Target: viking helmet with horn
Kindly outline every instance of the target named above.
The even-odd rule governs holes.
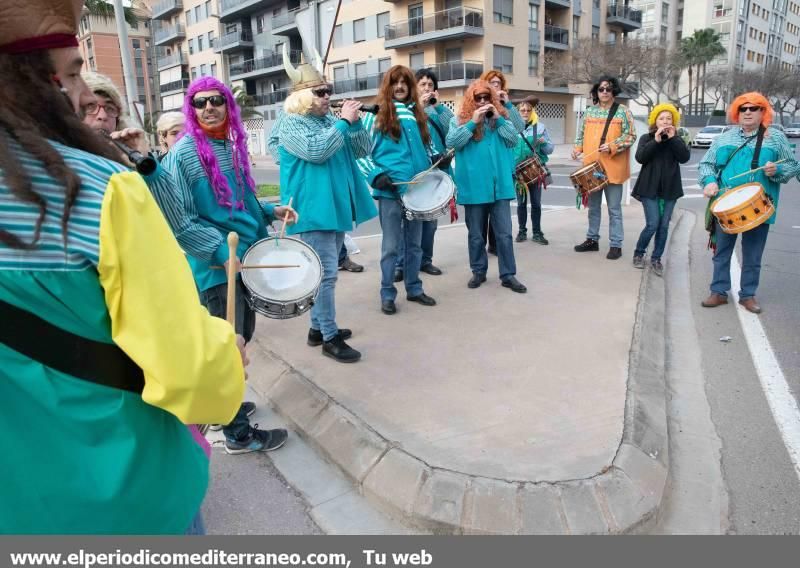
[[[286,71],[293,84],[293,92],[325,85],[328,84],[322,71],[322,61],[318,52],[314,49],[315,64],[307,63],[301,63],[295,68],[291,63],[288,50],[284,42],[283,49],[283,63]]]

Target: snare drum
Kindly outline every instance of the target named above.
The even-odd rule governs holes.
[[[605,188],[608,184],[608,178],[601,164],[595,161],[575,171],[569,176],[577,192],[583,195],[587,195]]]
[[[724,232],[731,234],[736,234],[754,229],[762,224],[772,216],[775,210],[774,206],[764,190],[763,186],[758,183],[748,183],[729,190],[716,200],[711,209],[712,214],[717,218],[719,225]]]
[[[408,220],[432,221],[450,211],[449,203],[455,192],[455,186],[450,176],[439,170],[434,170],[425,174],[418,183],[409,184],[401,199],[405,210],[405,215]]]
[[[546,177],[547,173],[546,169],[538,157],[534,155],[519,163],[515,168],[515,177],[518,182],[527,187],[538,184],[542,184]]]
[[[320,286],[323,272],[320,258],[311,246],[298,239],[270,237],[256,242],[246,251],[241,260],[242,265],[284,264],[299,265],[299,268],[282,268],[241,270],[242,280],[248,292],[247,300],[251,308],[258,313],[273,319],[287,319],[301,315],[312,307]]]

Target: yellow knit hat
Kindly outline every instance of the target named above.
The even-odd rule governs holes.
[[[650,127],[654,126],[657,118],[662,112],[666,111],[670,112],[672,116],[673,126],[677,128],[679,126],[680,118],[680,114],[677,108],[673,104],[667,103],[661,103],[654,107],[649,116],[648,123]]]

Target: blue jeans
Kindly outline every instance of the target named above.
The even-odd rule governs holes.
[[[636,247],[635,256],[644,256],[651,239],[655,234],[655,239],[654,248],[651,257],[651,261],[660,260],[664,251],[666,245],[670,220],[677,200],[665,200],[663,216],[659,213],[658,199],[641,197],[641,201],[644,209],[646,224],[640,235]]]
[[[435,235],[438,225],[438,219],[431,221],[422,221],[422,230],[421,245],[422,253],[421,266],[427,266],[432,264],[434,240]],[[400,246],[397,259],[396,268],[402,271],[404,268],[404,250],[405,252],[404,238],[400,242]],[[404,227],[406,222],[404,218]]]
[[[762,257],[768,235],[770,224],[764,223],[756,228],[742,233],[742,256],[740,300],[748,299],[755,296],[759,283]],[[718,226],[715,231],[717,248],[713,258],[713,278],[710,288],[712,293],[726,296],[731,287],[730,268],[731,255],[733,254],[738,234],[724,233]]]
[[[599,233],[601,221],[602,192],[605,192],[608,210],[609,220],[609,233],[610,247],[616,247],[621,248],[624,236],[621,202],[622,200],[623,188],[622,184],[610,184],[602,190],[595,192],[589,195],[588,202],[588,212],[589,226],[587,234],[587,238],[595,241],[599,241],[600,237]]]
[[[400,243],[404,241],[404,279],[406,292],[409,297],[420,296],[423,292],[422,282],[419,277],[419,270],[422,258],[421,240],[422,234],[422,222],[418,220],[410,221],[403,218],[403,210],[402,203],[395,199],[379,199],[379,219],[383,234],[381,246],[381,288],[380,293],[382,301],[395,300],[397,293],[394,283],[394,272],[400,250]]]
[[[339,250],[338,259],[338,265],[340,266],[345,260],[348,256],[348,252],[346,247],[344,244],[344,238],[342,244],[342,245]]]
[[[526,231],[528,194],[530,194],[531,220],[531,227],[532,233],[541,233],[541,221],[542,209],[541,205],[542,195],[542,188],[541,184],[535,184],[532,189],[526,189],[523,194],[517,193],[517,212],[519,228],[520,231]]]
[[[241,334],[247,343],[251,340],[255,329],[255,313],[250,307],[246,300],[245,291],[241,278],[237,278],[236,303],[236,333]],[[227,282],[200,292],[200,301],[207,309],[210,315],[218,318],[225,319],[227,315]],[[233,440],[242,440],[249,436],[250,430],[249,419],[241,405],[239,410],[232,421],[223,427],[223,432],[226,438]]]
[[[488,259],[483,232],[488,220],[495,235],[499,269],[500,279],[504,280],[516,274],[516,267],[513,247],[511,214],[510,209],[510,199],[502,199],[492,203],[471,205],[464,205],[466,225],[468,229],[468,244],[470,267],[473,273],[485,275],[488,269]]]
[[[344,240],[344,232],[330,231],[308,231],[296,235],[313,248],[319,256],[322,264],[323,273],[320,288],[315,302],[311,309],[311,328],[321,331],[324,341],[331,341],[338,333],[338,328],[335,319],[335,286],[338,276],[338,259]]]

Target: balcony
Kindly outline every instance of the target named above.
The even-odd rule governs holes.
[[[570,8],[572,5],[572,0],[545,0],[545,4],[546,8]]]
[[[528,43],[528,51],[539,52],[541,49],[541,34],[539,30],[535,29],[529,28],[528,33],[529,38]]]
[[[275,104],[285,101],[287,97],[291,94],[291,89],[287,88],[264,94],[256,95],[251,95],[255,105],[258,106],[263,106]]]
[[[189,87],[190,80],[187,78],[185,78],[180,80],[160,85],[159,90],[160,94],[163,95],[173,92],[177,91],[181,91]]]
[[[183,10],[183,4],[182,0],[165,0],[154,5],[152,9],[152,19],[160,19],[170,15],[175,12],[179,12]]]
[[[610,3],[607,8],[607,24],[621,27],[625,32],[636,30],[642,28],[642,13],[641,11],[619,3]]]
[[[476,37],[482,37],[484,33],[482,10],[464,7],[457,7],[387,25],[386,30],[384,47],[388,49],[411,46],[422,43],[454,39],[462,39]]]
[[[265,10],[271,5],[278,3],[277,0],[219,0],[219,17],[221,22],[225,23],[239,20],[256,12]]]
[[[464,87],[469,85],[473,80],[478,79],[483,72],[484,68],[483,62],[479,61],[468,61],[441,62],[429,67],[434,70],[438,78],[440,88],[455,87]]]
[[[159,71],[171,67],[179,65],[188,65],[188,58],[186,54],[180,51],[176,51],[170,55],[159,56],[157,60],[157,67]]]
[[[308,7],[307,2],[302,2],[300,5],[293,8],[286,12],[273,17],[272,20],[272,33],[278,35],[283,35],[293,33],[297,33],[296,15],[298,11],[302,10]]]
[[[346,97],[360,97],[375,96],[383,78],[384,72],[372,75],[367,75],[360,77],[344,79],[333,82],[334,98],[338,99]]]
[[[251,30],[243,30],[226,34],[216,39],[214,43],[214,53],[228,53],[253,48],[253,36]]]
[[[544,36],[544,45],[546,49],[553,49],[565,51],[569,49],[569,36],[570,34],[568,29],[550,25],[545,25]]]
[[[245,61],[242,63],[230,65],[229,72],[231,80],[255,79],[264,76],[284,71],[282,53],[270,53],[269,55],[256,59]],[[302,51],[298,50],[290,50],[290,61],[296,65],[300,62]]]
[[[183,24],[177,24],[179,25],[159,28],[156,29],[154,33],[154,41],[156,46],[169,44],[177,40],[185,38],[185,30]]]

